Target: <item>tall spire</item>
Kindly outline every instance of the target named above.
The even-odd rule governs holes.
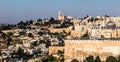
[[[61,12],[60,10],[58,13],[58,20],[64,20],[65,18],[65,17]]]
[[[60,12],[59,10],[58,15],[61,15],[61,11]]]

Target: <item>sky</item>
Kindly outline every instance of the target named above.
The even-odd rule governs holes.
[[[69,16],[81,18],[87,15],[93,16],[102,15],[119,16],[120,16],[120,0],[0,0],[0,23],[18,23],[20,21],[31,20],[31,19],[35,20],[39,18],[46,19],[46,18],[50,18],[52,17],[57,18],[57,14],[59,10],[60,11],[67,16]]]

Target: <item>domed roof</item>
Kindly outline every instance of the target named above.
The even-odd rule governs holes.
[[[108,23],[107,21],[106,27],[110,29],[114,29],[116,26],[116,25],[113,21],[109,21]]]

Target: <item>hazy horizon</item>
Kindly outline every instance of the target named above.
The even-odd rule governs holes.
[[[119,5],[120,1],[120,0],[90,0],[92,1],[88,0],[76,0],[78,1],[72,0],[0,0],[0,23],[16,23],[20,21],[31,20],[31,19],[35,20],[39,18],[43,18],[42,19],[46,18],[55,17],[56,19],[58,11],[60,11],[64,14],[68,16],[71,15],[73,17],[79,17],[79,18],[83,17],[87,15],[95,16],[100,15],[105,15],[116,16],[120,16],[120,6],[119,8],[120,4]]]

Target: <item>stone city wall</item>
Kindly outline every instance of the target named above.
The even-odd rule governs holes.
[[[62,32],[63,32],[63,30],[67,32],[71,31],[72,27],[67,27],[69,28],[57,28],[59,29],[55,28],[57,29],[53,28],[49,28],[50,32],[52,33],[59,32],[57,33]]]
[[[51,55],[56,56],[57,56],[57,54],[58,50],[59,50],[63,51],[64,47],[65,46],[50,46],[49,49],[49,55],[53,54]]]
[[[65,40],[65,48],[64,46],[65,52],[64,50],[65,54],[64,52],[65,62],[69,62],[73,59],[83,60],[84,59],[88,56],[91,55],[95,56],[99,55],[102,60],[105,60],[107,56],[108,57],[110,55],[116,56],[120,54],[120,40]]]

